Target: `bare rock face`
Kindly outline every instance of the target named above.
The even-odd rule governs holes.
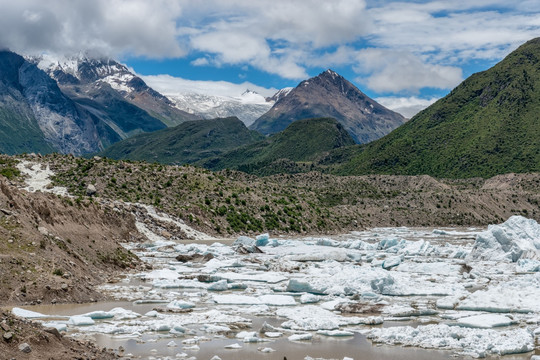
[[[54,150],[64,153],[80,154],[100,150],[99,134],[90,114],[78,106],[61,92],[56,82],[34,64],[26,60],[21,56],[9,51],[0,51],[0,113],[7,125],[8,132],[0,129],[0,151],[8,153],[34,152],[50,152]]]
[[[333,117],[340,122],[357,143],[366,143],[377,139],[387,134],[408,120],[401,115],[386,108],[367,96],[343,77],[331,70],[327,70],[315,77],[301,82],[298,86],[280,97],[269,111],[258,119],[250,128],[265,134],[272,134],[283,130],[294,121],[308,118]]]

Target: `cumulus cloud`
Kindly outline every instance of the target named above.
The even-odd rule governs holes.
[[[535,0],[512,2],[505,0],[432,0],[418,1],[334,0],[204,0],[91,0],[0,0],[0,47],[26,54],[47,52],[69,54],[82,51],[122,58],[133,56],[160,58],[188,56],[192,66],[248,66],[289,79],[305,79],[311,71],[334,66],[353,66],[362,82],[375,91],[388,92],[394,91],[414,93],[425,87],[450,89],[462,79],[460,67],[472,60],[498,60],[525,41],[537,36],[540,30],[540,11]]]
[[[152,57],[173,57],[185,55],[186,50],[181,47],[177,39],[178,26],[175,21],[181,16],[181,7],[177,2],[165,0],[148,1],[142,0],[95,0],[91,1],[79,0],[27,0],[9,1],[3,0],[1,4],[0,19],[0,47],[26,54],[49,52],[60,54],[70,54],[85,51],[101,55],[118,56],[128,54]]]
[[[384,106],[390,109],[399,113],[407,118],[411,118],[419,112],[435,102],[439,98],[421,98],[413,96],[414,97],[379,97],[374,99]]]
[[[209,13],[200,14],[201,9],[185,8],[188,13],[214,19],[208,22],[202,21],[203,25],[191,30],[190,43],[193,49],[214,55],[214,64],[237,64],[246,63],[267,72],[277,74],[285,78],[300,79],[307,77],[305,66],[307,61],[314,56],[313,51],[322,47],[338,45],[355,40],[366,33],[370,23],[365,13],[365,2],[356,0],[342,0],[330,2],[317,0],[296,1],[282,0],[266,0],[256,1],[236,0],[228,1],[226,7],[224,1],[208,1],[214,5]]]
[[[540,27],[539,9],[531,10],[530,2],[512,2],[497,0],[482,0],[476,1],[457,0],[453,1],[431,1],[419,3],[392,2],[370,8],[369,13],[374,23],[371,34],[371,42],[374,46],[412,51],[430,58],[434,61],[458,64],[471,59],[499,59],[520,44],[538,35]]]
[[[421,89],[427,87],[432,88],[445,89],[452,88],[459,84],[462,80],[462,72],[461,68],[453,66],[445,66],[426,63],[416,56],[406,51],[397,51],[385,49],[381,49],[369,48],[371,49],[360,50],[357,54],[357,64],[355,68],[359,73],[365,73],[370,74],[366,77],[359,77],[357,81],[364,83],[371,89],[378,92],[398,92],[402,91],[417,92]]]
[[[185,79],[168,75],[157,75],[147,76],[139,75],[149,86],[166,95],[172,95],[192,92],[204,94],[220,96],[237,97],[248,89],[256,92],[266,97],[271,96],[277,92],[277,89],[258,86],[249,82],[244,82],[239,84],[223,81],[198,81]]]

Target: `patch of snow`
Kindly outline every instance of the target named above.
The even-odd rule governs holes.
[[[22,189],[31,192],[41,191],[42,192],[49,192],[57,195],[68,196],[67,188],[63,187],[50,187],[51,182],[50,178],[55,174],[50,168],[49,164],[45,165],[24,160],[19,162],[16,166],[21,172],[22,174],[27,176],[24,182],[28,185]]]
[[[186,224],[180,219],[175,218],[165,213],[158,213],[154,207],[149,205],[137,203],[136,205],[145,208],[147,211],[148,215],[159,221],[170,223],[174,225],[183,231],[190,239],[197,240],[214,240],[216,239],[206,234],[192,228]]]

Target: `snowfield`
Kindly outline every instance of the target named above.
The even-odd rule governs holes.
[[[102,285],[100,289],[118,300],[130,301],[133,305],[127,308],[76,314],[68,318],[44,316],[19,309],[14,312],[20,316],[48,321],[48,325],[82,336],[105,334],[109,336],[133,338],[142,346],[152,337],[167,339],[168,349],[180,346],[185,357],[195,356],[212,342],[231,339],[235,341],[220,346],[219,358],[236,351],[242,352],[252,344],[259,344],[259,353],[271,352],[283,341],[306,344],[365,336],[374,343],[451,351],[459,356],[483,357],[539,351],[540,319],[540,225],[533,220],[515,216],[504,223],[483,229],[435,229],[384,228],[333,237],[312,237],[300,239],[274,238],[266,234],[253,238],[241,237],[234,242],[212,242],[202,234],[196,234],[199,243],[167,241],[142,224],[139,230],[149,238],[146,243],[125,245],[150,264],[154,269],[130,275],[120,283]],[[210,255],[193,257],[194,261],[180,262],[176,256]],[[154,216],[176,223],[174,219],[148,211]],[[258,343],[277,342],[270,347]],[[157,346],[152,356],[160,356]]]

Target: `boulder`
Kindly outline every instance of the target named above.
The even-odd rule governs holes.
[[[89,184],[86,189],[86,195],[89,196],[93,196],[98,192],[93,184]]]

